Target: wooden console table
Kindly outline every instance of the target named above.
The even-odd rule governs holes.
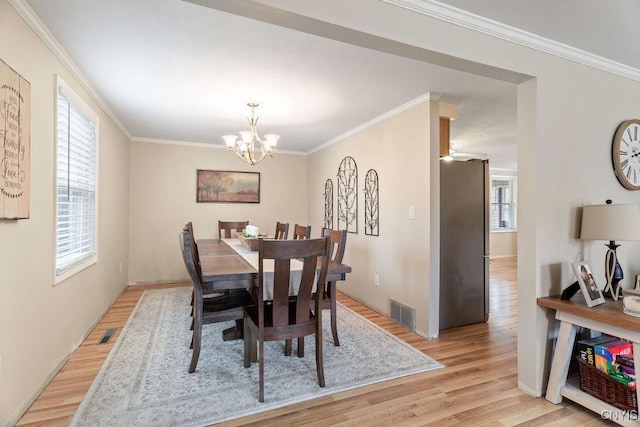
[[[559,296],[537,298],[537,305],[557,311],[555,318],[560,321],[560,325],[547,388],[546,399],[556,405],[565,397],[581,405],[601,414],[606,413],[615,422],[622,425],[639,426],[638,414],[623,414],[623,411],[608,404],[582,391],[579,385],[566,381],[570,362],[573,356],[573,350],[578,327],[583,327],[628,340],[633,343],[634,361],[636,367],[640,367],[640,319],[623,313],[621,300],[615,302],[608,300],[603,304],[589,308],[581,295],[577,295],[570,301],[561,300]]]

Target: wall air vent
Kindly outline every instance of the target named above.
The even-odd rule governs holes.
[[[409,329],[410,331],[415,332],[415,308],[410,307],[400,303],[390,298],[390,307],[391,319],[396,322]]]

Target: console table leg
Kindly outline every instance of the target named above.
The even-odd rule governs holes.
[[[556,405],[562,401],[561,388],[565,385],[577,331],[577,327],[573,324],[563,321],[561,321],[560,326],[550,372],[546,395],[546,399]]]

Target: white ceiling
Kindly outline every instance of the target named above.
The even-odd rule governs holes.
[[[430,93],[443,93],[443,101],[458,105],[458,119],[453,122],[451,132],[453,146],[457,151],[488,153],[492,167],[516,168],[516,88],[514,84],[479,76],[290,29],[178,0],[25,0],[110,107],[131,137],[222,144],[220,136],[246,129],[247,102],[258,100],[259,132],[280,134],[279,151],[309,152],[388,112]],[[475,0],[446,0],[445,2],[508,24],[521,25],[525,29],[585,49],[592,47],[594,53],[640,68],[639,42],[630,49],[607,50],[607,33],[585,38],[585,31],[573,33],[575,26],[547,16],[550,6],[567,12],[559,16],[569,19],[571,10],[560,8],[555,0],[483,0],[481,7]],[[584,22],[585,16],[606,17],[608,11],[620,13],[611,6],[603,11],[600,0],[562,0],[579,7],[578,22]],[[616,0],[615,5],[633,3],[637,12],[639,3],[634,0]],[[515,10],[526,7],[526,19]]]

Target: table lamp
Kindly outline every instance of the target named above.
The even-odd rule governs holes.
[[[616,244],[617,240],[629,241],[640,240],[640,208],[636,205],[614,205],[611,200],[607,200],[605,205],[598,205],[584,206],[583,210],[580,239],[585,240],[604,240],[610,242],[604,245],[609,248],[605,257],[605,275],[607,282],[603,292],[605,296],[610,297],[614,300],[618,300],[619,290],[619,283],[623,278],[623,271],[617,259],[616,249],[621,245]]]

